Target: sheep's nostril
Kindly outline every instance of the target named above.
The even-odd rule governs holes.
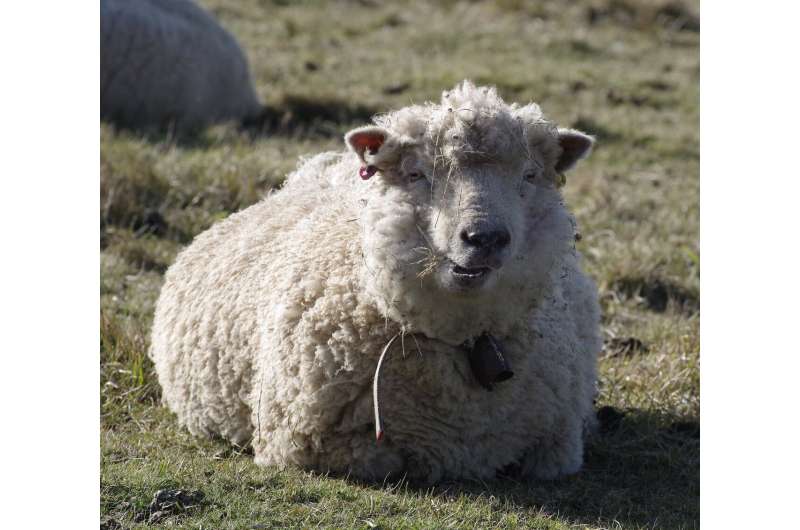
[[[494,246],[499,250],[507,246],[510,242],[510,235],[508,231],[504,229],[495,232],[495,241]]]
[[[498,251],[502,249],[510,243],[510,234],[506,229],[492,230],[474,230],[466,229],[461,231],[461,239],[468,245],[481,249]]]
[[[484,240],[483,233],[466,230],[461,230],[461,240],[468,245],[475,247],[479,247],[483,246]]]

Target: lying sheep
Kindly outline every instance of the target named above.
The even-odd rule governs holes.
[[[292,465],[374,479],[403,474],[428,483],[447,478],[493,478],[497,470],[516,463],[527,477],[551,478],[578,471],[582,463],[583,435],[592,424],[597,354],[601,347],[596,287],[582,272],[574,245],[575,225],[558,191],[562,174],[590,151],[594,140],[579,131],[557,128],[545,119],[537,105],[506,105],[492,88],[479,88],[466,81],[442,97],[441,104],[416,105],[375,118],[376,125],[356,129],[345,135],[349,152],[321,154],[302,163],[279,191],[201,234],[168,271],[155,314],[151,349],[166,403],[193,434],[221,435],[237,444],[252,443],[259,465]]]
[[[252,118],[260,112],[261,108],[252,86],[246,59],[234,38],[200,7],[188,0],[101,0],[101,118],[127,128],[153,130],[170,127],[178,133],[195,130],[216,122]]]

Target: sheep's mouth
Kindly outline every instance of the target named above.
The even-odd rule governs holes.
[[[493,268],[486,266],[479,266],[467,267],[459,265],[453,262],[450,262],[447,272],[446,286],[457,291],[464,292],[476,290],[486,285],[492,274]]]
[[[466,279],[475,279],[480,278],[488,274],[492,270],[488,267],[479,267],[469,268],[460,266],[454,264],[451,271],[454,276],[459,277]]]

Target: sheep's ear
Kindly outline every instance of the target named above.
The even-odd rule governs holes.
[[[595,143],[594,137],[573,129],[558,129],[558,142],[562,151],[560,156],[555,165],[556,172],[564,172],[570,169],[581,159],[589,155]]]
[[[352,130],[345,135],[345,142],[351,150],[353,150],[365,164],[371,163],[382,147],[389,138],[389,133],[385,129],[375,126],[366,126]]]

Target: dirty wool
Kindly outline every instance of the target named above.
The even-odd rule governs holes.
[[[343,473],[370,480],[403,475],[426,483],[463,478],[487,479],[512,464],[526,477],[550,479],[580,470],[585,437],[592,429],[597,355],[601,347],[596,287],[583,273],[574,244],[577,227],[560,194],[563,174],[592,149],[593,139],[578,131],[558,128],[535,104],[506,104],[493,89],[464,82],[443,94],[439,102],[412,106],[375,117],[374,123],[347,133],[343,151],[320,154],[303,160],[281,188],[258,203],[214,225],[183,251],[167,273],[154,318],[151,350],[166,404],[192,433],[252,445],[257,463]]]

